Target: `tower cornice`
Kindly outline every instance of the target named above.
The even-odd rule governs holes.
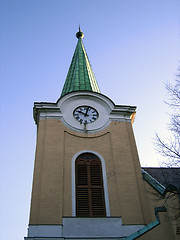
[[[33,113],[35,122],[37,125],[40,119],[58,119],[62,121],[67,127],[73,130],[80,132],[84,132],[83,125],[77,122],[73,115],[73,112],[75,108],[84,104],[92,106],[98,110],[99,116],[98,120],[94,123],[89,125],[86,129],[86,133],[96,132],[102,130],[108,126],[111,122],[116,121],[124,121],[133,123],[136,111],[136,106],[120,105],[115,105],[113,101],[105,95],[94,92],[90,92],[82,91],[80,92],[74,92],[70,93],[59,99],[56,103],[40,102],[35,102],[34,104]]]

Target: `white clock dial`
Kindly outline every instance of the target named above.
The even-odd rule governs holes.
[[[93,108],[89,106],[79,106],[79,107],[75,109],[73,114],[77,121],[79,121],[82,125],[82,123],[86,124],[93,123],[98,118],[98,114],[97,110],[96,110]]]

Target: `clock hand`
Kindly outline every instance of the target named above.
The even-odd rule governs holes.
[[[89,107],[87,107],[86,111],[85,116],[87,116],[87,113],[89,109]]]
[[[81,113],[85,115],[85,113],[81,111],[78,111],[78,113]]]

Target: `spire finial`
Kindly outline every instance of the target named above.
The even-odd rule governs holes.
[[[81,31],[80,26],[79,24],[79,32],[76,33],[76,37],[79,39],[80,37],[82,39],[84,37],[84,33]]]

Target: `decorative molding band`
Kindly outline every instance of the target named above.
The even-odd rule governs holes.
[[[39,239],[44,240],[50,240],[57,239],[55,240],[64,239],[87,239],[85,240],[92,239],[114,239],[125,238],[130,235],[138,231],[144,227],[144,225],[123,225],[121,217],[92,218],[85,218],[67,217],[63,219],[62,225],[30,225],[28,231],[28,236],[24,240],[35,240]]]
[[[58,237],[62,237],[63,234],[62,229],[62,225],[29,225],[28,232],[28,237],[32,238],[37,237],[52,237],[50,238]]]

